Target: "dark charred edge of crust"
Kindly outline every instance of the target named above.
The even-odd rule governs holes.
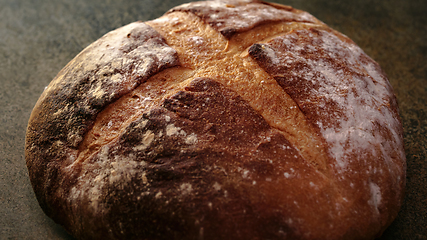
[[[233,38],[236,35],[240,33],[244,33],[251,30],[253,28],[259,27],[268,24],[276,24],[286,22],[288,21],[280,20],[267,20],[265,21],[261,21],[254,25],[254,26],[250,28],[246,28],[238,29],[230,27],[229,28],[225,28],[218,30],[225,38],[229,40]],[[298,23],[312,23],[314,22],[308,21],[298,21]]]
[[[292,6],[284,5],[276,3],[270,2],[260,1],[256,1],[259,3],[271,6],[277,9],[282,9],[288,11],[295,11],[295,10]]]
[[[256,60],[257,60],[258,64],[266,62],[269,62],[269,64],[266,64],[261,67],[264,67],[270,65],[271,65],[271,59],[267,57],[263,50],[266,46],[265,44],[260,43],[256,43],[252,45],[248,50],[249,55]]]

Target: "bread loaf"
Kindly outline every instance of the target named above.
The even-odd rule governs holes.
[[[397,102],[387,78],[377,63],[365,54],[352,40],[327,26],[308,13],[286,6],[258,1],[221,0],[189,3],[174,8],[158,19],[146,22],[135,22],[108,33],[85,49],[63,68],[45,90],[35,106],[29,121],[26,139],[26,159],[32,186],[43,211],[78,239],[358,239],[373,239],[381,234],[396,216],[402,203],[405,180],[405,157]]]

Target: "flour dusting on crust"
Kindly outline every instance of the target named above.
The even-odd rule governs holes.
[[[242,32],[264,23],[281,21],[296,22],[304,22],[315,23],[319,21],[306,12],[297,11],[289,7],[287,8],[277,8],[269,4],[256,1],[245,1],[224,0],[220,1],[209,1],[193,2],[176,7],[168,12],[179,11],[188,11],[200,17],[212,27],[222,33],[224,36],[228,38],[238,32]]]
[[[333,33],[322,30],[307,29],[309,30],[299,30],[292,33],[277,37],[265,44],[253,45],[250,52],[268,72],[272,74],[278,82],[293,98],[305,114],[318,128],[329,146],[329,153],[335,161],[335,168],[342,173],[349,169],[349,162],[355,160],[354,155],[363,154],[355,159],[361,161],[370,154],[374,156],[383,155],[385,161],[393,162],[392,156],[397,150],[401,151],[401,137],[396,130],[400,126],[398,115],[389,107],[394,104],[395,99],[389,84],[374,62],[365,55],[362,50],[349,40],[344,40]],[[387,131],[379,135],[378,131]],[[260,61],[265,59],[265,63]]]

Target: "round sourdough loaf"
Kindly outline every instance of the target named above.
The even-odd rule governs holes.
[[[78,239],[365,239],[377,238],[395,218],[402,203],[405,180],[405,157],[397,102],[387,78],[378,65],[347,37],[333,30],[309,14],[291,7],[258,1],[241,1],[227,0],[188,3],[175,8],[154,21],[133,23],[110,32],[86,48],[63,69],[43,92],[30,117],[26,140],[26,160],[32,185],[43,211]]]

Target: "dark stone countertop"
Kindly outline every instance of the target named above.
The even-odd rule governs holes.
[[[47,0],[41,1],[19,0],[0,0],[0,189],[0,239],[72,239],[62,228],[46,217],[38,205],[30,184],[24,158],[24,143],[26,126],[33,106],[45,87],[61,69],[86,46],[109,31],[131,22],[157,18],[169,9],[185,1],[167,0],[160,1],[146,0],[113,1],[95,0]],[[427,95],[427,0],[361,0],[357,1],[321,0],[277,0],[276,2],[286,4],[309,12],[332,27],[350,37],[369,55],[377,61],[386,72],[398,98],[405,135],[405,142],[407,161],[407,193],[404,204],[396,220],[386,231],[381,239],[427,239],[427,109],[426,105]]]

